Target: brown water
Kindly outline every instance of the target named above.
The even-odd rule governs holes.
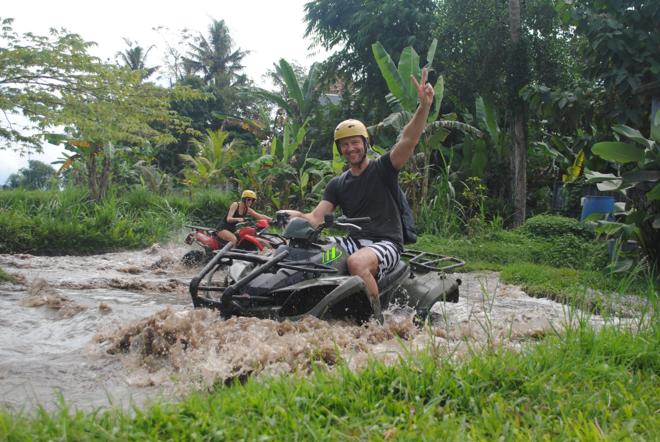
[[[393,309],[385,314],[385,324],[369,323],[362,326],[340,321],[328,322],[310,318],[295,323],[245,318],[219,319],[217,312],[192,309],[187,286],[195,271],[178,265],[178,260],[188,249],[155,246],[143,251],[87,256],[41,257],[26,255],[0,255],[0,268],[19,278],[17,284],[0,283],[0,405],[13,410],[32,410],[38,403],[52,409],[60,396],[74,407],[86,409],[107,405],[126,407],[153,399],[174,400],[190,390],[257,377],[286,374],[304,375],[313,367],[332,369],[340,357],[356,370],[364,366],[371,357],[390,363],[409,350],[432,351],[441,357],[455,357],[483,346],[499,345],[516,348],[554,331],[579,317],[600,325],[602,318],[572,311],[563,305],[549,300],[529,297],[518,288],[500,283],[496,273],[462,273],[461,297],[458,304],[435,305],[432,326],[420,329],[413,324],[411,312],[404,309]]]

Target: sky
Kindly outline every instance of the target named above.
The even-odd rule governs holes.
[[[31,32],[40,35],[45,35],[49,28],[63,28],[99,45],[89,52],[105,60],[115,61],[115,53],[125,50],[127,46],[123,38],[135,41],[144,48],[154,45],[147,59],[147,65],[163,65],[165,42],[174,45],[179,42],[180,30],[185,28],[196,33],[201,32],[206,35],[208,27],[213,19],[225,21],[236,48],[250,52],[244,59],[245,73],[259,85],[266,88],[271,86],[261,77],[281,58],[308,67],[315,61],[323,60],[328,55],[320,48],[309,50],[310,40],[304,38],[305,26],[303,5],[309,0],[214,0],[192,0],[188,1],[154,0],[75,1],[71,0],[23,0],[19,1],[4,1],[0,12],[0,18],[14,18],[13,29],[19,33]],[[4,184],[10,174],[27,165],[28,157],[9,150],[0,150],[0,185]],[[62,156],[60,148],[45,144],[43,155],[32,154],[28,159],[37,159],[48,163]],[[154,31],[155,27],[166,27],[168,31]]]

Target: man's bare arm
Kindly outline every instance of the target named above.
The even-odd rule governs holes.
[[[418,92],[420,104],[412,118],[403,129],[399,140],[390,153],[390,157],[392,164],[395,169],[400,170],[412,155],[417,144],[425,127],[431,106],[433,102],[435,93],[433,88],[427,81],[427,70],[423,67],[420,82],[414,77],[411,78]]]
[[[295,210],[283,210],[280,212],[286,212],[292,217],[301,217],[306,219],[315,227],[323,223],[325,215],[333,212],[335,207],[333,204],[326,200],[322,200],[311,213],[303,213],[299,211]]]

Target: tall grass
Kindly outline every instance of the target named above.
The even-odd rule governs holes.
[[[0,413],[0,433],[8,440],[467,440],[654,440],[660,432],[660,382],[660,334],[657,326],[631,331],[610,327],[595,330],[583,324],[560,335],[553,335],[519,353],[497,347],[485,354],[470,356],[463,360],[451,360],[430,350],[421,355],[410,354],[392,367],[373,362],[362,372],[354,372],[341,362],[333,371],[318,370],[310,378],[286,377],[219,388],[211,393],[196,392],[178,404],[156,403],[144,409],[83,412],[73,412],[63,404],[59,411],[51,414],[41,411],[34,415]]]
[[[0,253],[70,254],[103,252],[112,250],[144,247],[165,239],[187,222],[215,224],[226,212],[231,196],[218,192],[208,192],[190,197],[172,195],[164,198],[142,189],[138,189],[119,195],[110,195],[99,204],[90,203],[86,191],[70,188],[63,191],[29,191],[21,190],[0,192]]]
[[[449,163],[442,154],[440,156],[443,162],[442,170],[430,184],[429,195],[434,195],[427,200],[420,201],[419,211],[417,215],[417,225],[420,233],[423,233],[442,236],[448,238],[454,237],[460,234],[464,225],[464,213],[463,207],[457,198],[456,191],[450,178],[452,173]]]

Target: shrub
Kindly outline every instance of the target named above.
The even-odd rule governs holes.
[[[566,235],[571,235],[578,238],[587,239],[593,239],[595,236],[592,230],[575,219],[556,215],[537,215],[527,220],[524,225],[519,228],[520,231],[528,235],[538,237],[544,239],[550,239]]]
[[[608,263],[607,243],[603,242],[587,241],[572,234],[564,234],[552,238],[548,241],[543,241],[540,247],[535,248],[532,254],[532,262],[550,266],[589,270],[596,270],[605,268]]]

